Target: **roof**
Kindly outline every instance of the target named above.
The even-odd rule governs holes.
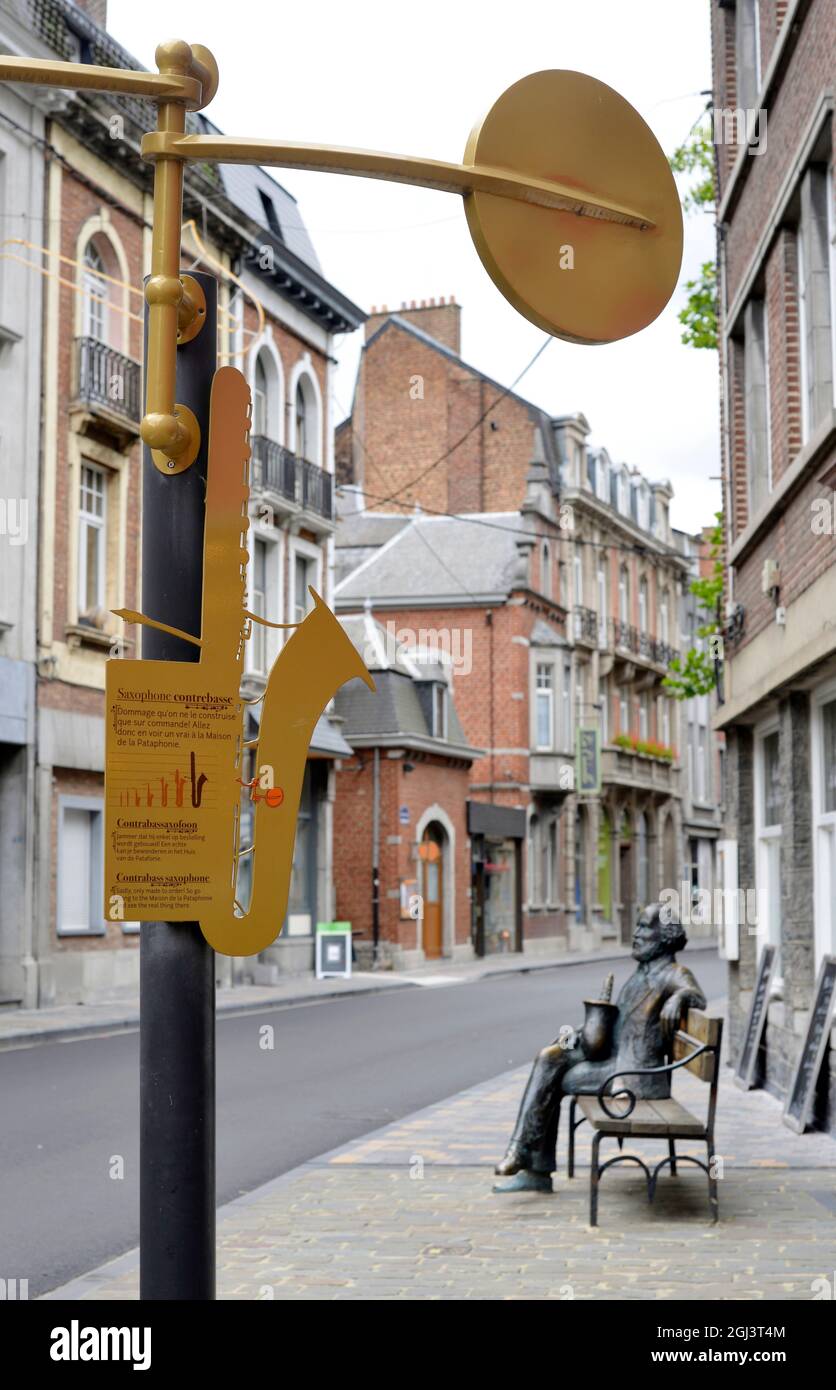
[[[272,206],[281,241],[308,266],[321,274],[321,267],[317,254],[301,216],[296,199],[282,184],[261,167],[235,164],[218,164],[217,168],[227,197],[250,219],[268,230],[275,231],[268,208]],[[200,112],[197,120],[205,133],[221,135],[222,131]]]
[[[526,520],[518,512],[475,514],[465,518],[418,515],[399,528],[335,588],[335,607],[355,607],[369,597],[375,602],[424,599],[440,602],[454,600],[480,602],[507,595],[515,585],[520,559],[515,531],[529,539]],[[481,519],[490,524],[490,544],[486,544],[487,528],[477,523]]]
[[[340,688],[335,698],[335,710],[342,720],[341,733],[352,745],[399,744],[460,757],[471,761],[480,753],[468,744],[448,688],[447,733],[443,739],[432,734],[431,704],[428,694],[430,683],[447,684],[443,667],[438,663],[422,664],[399,649],[369,612],[340,619],[341,624],[375,678],[375,692],[357,677]]]

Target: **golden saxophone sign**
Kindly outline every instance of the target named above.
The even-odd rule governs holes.
[[[317,719],[342,683],[359,676],[374,690],[371,675],[331,611],[313,590],[314,607],[301,624],[295,629],[269,672],[257,740],[244,740],[245,701],[240,694],[245,645],[257,617],[247,607],[250,392],[243,375],[229,366],[216,372],[212,385],[205,526],[201,636],[177,633],[201,648],[196,664],[154,660],[110,660],[106,672],[106,775],[105,915],[111,920],[197,921],[212,948],[226,955],[250,955],[265,949],[279,934],[286,913],[298,810],[309,744]],[[236,898],[237,866],[245,853],[252,857],[252,885],[249,909],[244,912]],[[246,794],[254,801],[253,846],[240,845],[241,799]],[[157,626],[152,617],[121,611],[119,616]],[[246,749],[254,748],[252,775],[244,777]]]

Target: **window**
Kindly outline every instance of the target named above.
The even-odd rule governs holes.
[[[649,697],[647,691],[642,691],[639,697],[639,735],[640,739],[646,742],[649,738]]]
[[[670,710],[669,698],[661,694],[657,699],[657,738],[667,747],[671,747]]]
[[[309,374],[303,373],[297,381],[293,406],[295,431],[295,452],[298,457],[316,464],[320,464],[319,448],[318,398]]]
[[[60,935],[104,934],[102,890],[103,868],[103,818],[101,804],[93,799],[67,797],[59,800],[57,911],[58,915],[57,928]]]
[[[579,550],[575,550],[573,558],[574,596],[574,601],[577,606],[583,606],[583,581],[582,558]]]
[[[754,515],[765,500],[771,488],[766,322],[764,300],[752,299],[747,304],[744,315],[744,350],[743,357],[746,460],[750,516]]]
[[[832,408],[834,399],[833,352],[831,333],[831,300],[828,202],[831,196],[827,171],[818,165],[807,170],[801,185],[801,210],[798,231],[798,281],[802,416],[802,440],[806,441]]]
[[[104,258],[93,238],[86,245],[83,258],[82,295],[82,336],[104,343],[108,342],[108,283],[104,278],[106,268]]]
[[[760,87],[760,55],[759,10],[758,0],[737,0],[735,38],[736,96],[737,106],[745,112],[756,108]]]
[[[697,798],[702,802],[706,802],[708,798],[708,764],[707,741],[707,729],[703,726],[699,726],[697,733],[697,775],[696,784]]]
[[[312,602],[308,589],[316,583],[315,559],[298,550],[294,553],[293,566],[294,585],[293,594],[293,621],[298,623],[302,621],[312,606]]]
[[[560,899],[559,883],[558,822],[556,817],[552,817],[548,823],[546,884],[546,895],[549,903],[556,904]]]
[[[621,693],[619,700],[619,733],[629,733],[629,704],[627,694]]]
[[[267,427],[268,393],[268,382],[263,357],[260,353],[256,360],[254,387],[253,416],[253,431],[256,436],[266,436],[268,432]]]
[[[549,543],[543,540],[541,551],[541,591],[545,597],[552,598],[552,577],[551,554]]]
[[[620,621],[624,624],[629,624],[630,618],[630,594],[629,573],[627,567],[622,565],[619,576],[619,613]]]
[[[535,737],[537,749],[551,749],[554,744],[554,715],[553,666],[549,663],[536,663],[535,717],[536,727]]]
[[[565,752],[572,748],[573,729],[572,720],[572,675],[571,662],[568,658],[563,664],[561,686],[561,703],[562,709],[561,724],[562,745]]]
[[[667,590],[663,590],[660,599],[659,615],[660,625],[660,638],[662,642],[668,643],[669,639],[669,619],[668,594]]]
[[[609,693],[605,678],[602,678],[600,684],[600,717],[601,739],[602,746],[608,742],[609,738],[609,732],[608,728],[609,722],[608,715]]]
[[[607,622],[607,589],[606,574],[603,564],[599,564],[597,571],[597,593],[598,615],[599,646],[602,650],[606,648]]]
[[[106,606],[106,480],[104,470],[95,465],[84,462],[81,467],[79,507],[78,606],[79,615],[83,618]]]
[[[432,700],[433,722],[432,733],[434,737],[442,739],[447,738],[447,689],[445,685],[440,683],[434,683],[432,690]]]
[[[647,579],[642,577],[639,588],[639,628],[642,633],[648,633],[648,586]]]
[[[528,829],[528,900],[531,905],[539,904],[542,900],[541,882],[540,873],[541,867],[539,854],[540,840],[540,818],[536,815],[532,815]]]

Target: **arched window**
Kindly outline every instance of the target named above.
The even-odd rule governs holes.
[[[582,557],[579,550],[575,550],[573,559],[574,585],[575,590],[574,601],[577,606],[583,606],[583,578]]]
[[[660,622],[660,637],[663,643],[667,643],[669,639],[669,622],[668,593],[666,589],[661,593],[659,610]]]
[[[95,238],[91,238],[86,245],[83,258],[82,299],[82,336],[104,343],[108,342],[108,300],[109,296],[108,283],[104,277],[107,272],[104,256]]]
[[[293,403],[295,452],[298,457],[313,463],[319,463],[319,411],[317,395],[308,374],[302,374],[297,381]]]
[[[257,437],[263,437],[275,443],[280,443],[281,387],[279,371],[272,353],[263,347],[258,353],[256,358],[253,379],[253,434]]]

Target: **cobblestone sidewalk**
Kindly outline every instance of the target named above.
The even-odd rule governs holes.
[[[588,1139],[583,1125],[578,1132],[578,1164],[573,1182],[565,1177],[565,1133],[561,1135],[553,1194],[493,1195],[492,1165],[503,1152],[527,1071],[517,1068],[291,1171],[218,1212],[218,1296],[227,1299],[643,1299],[810,1300],[815,1279],[836,1280],[836,1143],[822,1134],[795,1135],[782,1124],[780,1103],[764,1092],[742,1093],[724,1070],[718,1104],[717,1152],[723,1159],[719,1225],[709,1223],[705,1175],[685,1164],[677,1178],[662,1176],[653,1207],[647,1204],[643,1177],[631,1164],[609,1170],[602,1180],[598,1229],[588,1227]],[[138,1295],[138,1253],[132,1252],[45,1296],[60,1299],[135,1299]],[[707,1088],[681,1071],[674,1092],[690,1109],[702,1114]],[[663,1148],[651,1139],[634,1151],[663,1157]]]

